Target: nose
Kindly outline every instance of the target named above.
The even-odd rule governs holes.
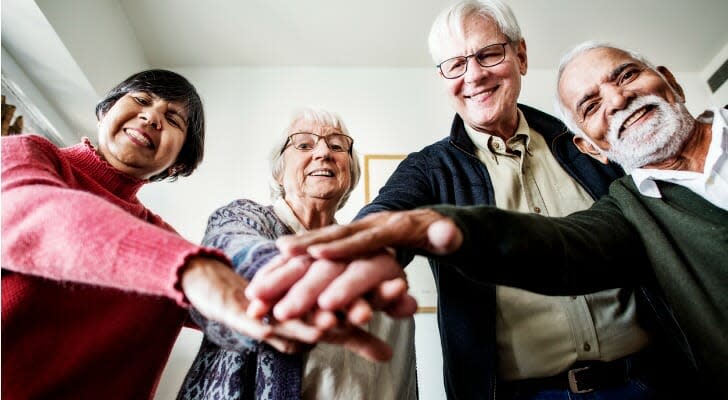
[[[602,89],[603,93],[602,93],[608,114],[611,115],[627,107],[627,106],[635,96],[635,93],[622,87],[610,84]]]
[[[160,112],[153,107],[145,107],[141,112],[139,117],[154,129],[161,130],[161,117]]]
[[[313,153],[314,158],[331,158],[331,151],[328,145],[323,137],[320,137],[314,146]]]
[[[487,74],[488,68],[482,67],[477,61],[474,56],[471,55],[467,60],[466,71],[463,77],[466,83],[476,82],[482,79],[483,75]]]

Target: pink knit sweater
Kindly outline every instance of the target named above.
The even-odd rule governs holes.
[[[176,338],[187,316],[184,297],[178,286],[178,271],[188,257],[201,254],[224,258],[221,253],[189,243],[137,200],[136,193],[145,182],[121,173],[99,158],[88,139],[76,146],[59,149],[42,137],[23,135],[2,138],[2,397],[9,399],[39,398],[138,399],[151,398]]]

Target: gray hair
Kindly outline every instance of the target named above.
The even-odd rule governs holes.
[[[585,139],[594,144],[591,140],[577,124],[574,115],[563,102],[560,95],[559,86],[565,68],[578,56],[589,51],[597,49],[613,49],[624,53],[657,73],[664,78],[663,74],[659,72],[655,66],[640,53],[613,45],[607,42],[590,40],[577,45],[562,57],[559,65],[556,83],[556,92],[554,102],[554,107],[556,116],[561,119],[568,129],[577,136]]]
[[[290,131],[294,125],[302,121],[315,123],[322,126],[329,126],[337,128],[345,135],[351,136],[346,126],[341,118],[335,113],[323,109],[311,107],[303,107],[294,112],[287,127],[283,133],[281,140],[273,149],[270,159],[271,171],[270,187],[271,199],[274,200],[285,196],[284,187],[278,182],[283,176],[285,165],[285,161],[283,156],[284,150]],[[342,198],[337,209],[341,209],[346,203],[351,193],[356,186],[361,176],[361,167],[358,155],[353,146],[349,154],[350,186]]]
[[[428,39],[429,50],[432,58],[436,64],[442,61],[441,46],[444,39],[451,37],[464,37],[464,24],[466,19],[472,15],[478,15],[482,17],[491,19],[508,39],[511,45],[519,43],[523,37],[517,20],[510,7],[501,0],[463,0],[443,10],[436,18],[432,24]]]

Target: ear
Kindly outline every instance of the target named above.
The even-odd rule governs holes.
[[[176,164],[168,168],[168,174],[169,176],[173,176],[175,175],[179,172],[185,169],[185,165],[183,164]]]
[[[657,71],[661,73],[664,77],[670,87],[675,90],[676,93],[680,96],[683,103],[684,103],[685,99],[684,91],[683,91],[682,87],[678,84],[676,79],[669,69],[664,66],[658,66]]]
[[[581,152],[590,156],[595,159],[604,164],[608,164],[608,160],[606,156],[603,155],[602,151],[586,140],[582,137],[574,136],[572,140],[574,144]]]
[[[519,63],[519,70],[521,75],[526,75],[528,67],[527,51],[525,39],[521,39],[517,47],[517,56]]]

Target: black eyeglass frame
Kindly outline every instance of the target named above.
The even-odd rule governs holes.
[[[446,79],[456,79],[462,76],[467,72],[470,57],[474,57],[476,61],[480,66],[485,68],[490,67],[496,66],[500,64],[505,60],[506,56],[506,46],[509,45],[509,42],[504,42],[502,43],[497,43],[488,45],[483,47],[470,55],[453,57],[445,60],[435,66],[439,71],[442,76]],[[503,50],[503,57],[497,63],[486,65],[481,64],[477,57],[475,57],[478,54],[489,48],[493,48],[495,46],[502,46]],[[446,63],[457,59],[464,59],[464,63],[465,67],[462,73],[456,76],[449,77],[443,72],[442,65]]]
[[[351,156],[353,150],[354,140],[351,136],[341,133],[334,133],[327,135],[320,135],[310,132],[296,132],[289,135],[280,152],[282,154],[289,145],[293,143],[291,139],[294,135],[301,134],[307,134],[312,135],[317,138],[314,143],[314,147],[310,149],[299,149],[294,146],[295,150],[304,152],[313,151],[315,147],[322,138],[325,143],[330,150],[334,152],[348,152]],[[339,135],[344,137],[349,140],[349,146],[348,150],[338,151],[332,148],[328,141],[328,137],[332,136],[335,135]]]

